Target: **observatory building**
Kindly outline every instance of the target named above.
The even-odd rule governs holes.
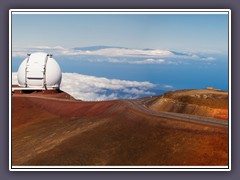
[[[17,74],[18,83],[19,87],[18,88],[14,88],[12,89],[19,90],[59,90],[62,77],[62,73],[60,67],[56,61],[52,56],[53,55],[45,53],[39,52],[35,53],[29,54],[28,55],[23,61],[19,67]]]

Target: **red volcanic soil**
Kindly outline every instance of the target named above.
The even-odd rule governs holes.
[[[88,102],[78,101],[66,96],[66,93],[45,95],[35,94],[12,94],[12,165],[119,165],[174,165],[228,165],[228,127],[215,126],[211,125],[188,122],[155,116],[132,106],[127,100],[120,100],[96,102]]]
[[[165,111],[179,113],[191,114],[221,119],[226,120],[228,120],[228,93],[227,91],[223,91],[212,89],[202,89],[198,90],[185,90],[173,91],[165,93],[164,95],[157,99],[149,105],[149,108],[153,110],[158,112]]]

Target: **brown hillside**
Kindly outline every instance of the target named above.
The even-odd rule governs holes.
[[[151,109],[158,112],[163,111],[179,113],[183,113],[203,116],[216,118],[221,119],[228,120],[228,92],[224,91],[205,89],[201,89],[203,90],[184,90],[167,92],[162,96],[150,104],[149,107]]]
[[[12,165],[130,165],[191,165],[228,165],[228,128],[224,127],[183,121],[157,116],[137,108],[132,104],[134,101],[123,100],[96,102],[88,102],[78,101],[67,98],[59,98],[58,95],[43,95],[13,94],[12,99]]]

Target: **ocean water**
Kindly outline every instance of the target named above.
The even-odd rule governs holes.
[[[227,56],[221,55],[215,55],[215,59],[211,61],[205,61],[196,59],[164,58],[165,62],[157,64],[155,63],[141,64],[137,62],[144,61],[144,58],[134,57],[116,57],[112,58],[100,56],[55,56],[55,58],[60,65],[63,72],[77,73],[87,75],[98,77],[104,77],[110,79],[115,79],[133,81],[140,81],[138,82],[146,81],[155,84],[155,91],[165,90],[164,91],[179,89],[199,89],[208,87],[212,87],[224,90],[228,90],[228,65]],[[16,72],[23,58],[17,57],[12,58],[12,72]]]

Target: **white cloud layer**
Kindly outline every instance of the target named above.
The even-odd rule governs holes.
[[[97,46],[88,47],[84,48],[66,48],[59,46],[52,47],[44,46],[36,46],[38,47],[26,48],[21,48],[13,47],[13,57],[26,57],[26,53],[39,52],[45,52],[50,53],[55,55],[53,56],[72,56],[76,57],[81,56],[85,56],[90,57],[84,59],[85,61],[96,62],[122,63],[137,64],[174,64],[179,63],[178,59],[190,60],[211,61],[216,60],[210,56],[202,56],[196,53],[188,52],[182,52],[170,51],[158,49],[133,49],[114,47],[103,47],[99,46],[101,48],[96,48]],[[165,58],[175,58],[175,62],[170,60]],[[98,56],[100,58],[89,58],[94,56]]]
[[[106,61],[113,63],[122,63],[137,64],[160,64],[165,63],[165,60],[163,59],[150,59],[136,60],[132,60],[120,59],[122,60],[116,59],[109,59]]]
[[[59,46],[52,47],[44,46],[36,46],[38,47],[26,48],[13,48],[13,56],[26,56],[26,52],[34,52],[38,51],[51,52],[57,55],[84,55],[94,55],[110,57],[122,56],[131,57],[140,57],[138,56],[145,57],[168,57],[172,55],[173,55],[170,51],[157,49],[149,49],[145,50],[141,49],[137,49],[119,48],[110,48],[112,47],[93,50],[84,50],[78,49],[66,48]]]
[[[172,89],[174,87],[170,85],[165,85],[162,87]]]
[[[63,73],[62,76],[61,90],[65,91],[75,98],[86,101],[94,101],[103,100],[120,99],[139,98],[139,97],[155,95],[156,94],[150,90],[156,86],[149,82],[126,81],[126,80],[111,79],[103,78],[92,76],[83,75],[75,73]],[[17,74],[15,71],[12,75],[12,83],[17,85]]]

